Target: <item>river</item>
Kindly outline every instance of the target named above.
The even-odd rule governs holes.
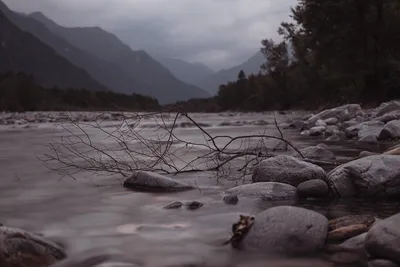
[[[118,175],[107,176],[98,174],[82,173],[75,180],[69,177],[62,178],[56,173],[50,172],[38,158],[48,152],[47,144],[69,134],[65,130],[50,123],[37,124],[28,127],[0,126],[0,222],[6,225],[26,229],[64,240],[71,254],[89,249],[100,248],[121,253],[124,259],[139,266],[246,266],[239,265],[254,259],[233,252],[229,248],[218,245],[230,237],[230,225],[238,219],[238,214],[255,214],[271,206],[291,204],[306,207],[320,212],[329,218],[350,214],[372,214],[378,217],[386,217],[400,211],[400,203],[394,202],[373,203],[348,201],[318,202],[302,201],[295,203],[242,200],[236,205],[227,205],[222,201],[221,194],[227,188],[233,186],[233,182],[221,181],[217,182],[212,172],[177,174],[176,179],[196,183],[197,189],[185,192],[173,193],[148,193],[132,192],[122,187]],[[192,114],[195,120],[204,124],[211,135],[229,135],[234,136],[260,133],[277,134],[272,113],[226,114]],[[328,143],[328,145],[338,158],[356,157],[362,148],[351,142]],[[323,139],[303,137],[294,129],[282,129],[284,136],[299,148],[321,143]],[[192,201],[200,201],[204,206],[197,210],[188,210],[184,208],[171,211],[162,207],[174,201]],[[191,127],[181,127],[176,131],[183,139],[200,142],[205,139],[198,129]],[[155,133],[152,120],[143,118],[142,125],[146,125],[148,138]],[[293,119],[293,112],[285,115],[275,114],[279,124]],[[106,142],[94,128],[87,132],[98,142]],[[249,123],[262,120],[269,125],[253,125]],[[239,122],[235,125],[224,125],[223,122]],[[112,129],[110,122],[107,129]]]

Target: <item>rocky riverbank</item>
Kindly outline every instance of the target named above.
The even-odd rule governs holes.
[[[328,266],[336,265],[380,267],[387,266],[400,266],[400,242],[400,233],[397,229],[400,222],[400,213],[386,218],[380,218],[366,214],[330,217],[320,212],[302,207],[297,207],[296,203],[303,200],[321,202],[337,199],[352,201],[353,199],[386,200],[398,199],[400,195],[400,147],[394,147],[382,153],[363,152],[358,158],[342,164],[329,171],[311,161],[336,161],[337,157],[330,149],[329,142],[333,140],[347,140],[363,143],[362,139],[368,137],[370,144],[379,144],[379,142],[395,142],[398,138],[396,124],[400,119],[396,114],[400,109],[398,101],[383,104],[374,110],[363,111],[359,105],[348,105],[325,111],[291,123],[286,126],[295,129],[304,136],[324,138],[327,144],[319,144],[299,149],[299,153],[292,149],[289,154],[279,155],[264,159],[253,170],[250,183],[227,188],[212,205],[199,199],[188,198],[176,199],[167,205],[161,205],[162,215],[172,222],[177,214],[184,212],[195,214],[201,213],[212,206],[221,205],[224,212],[245,202],[254,200],[258,203],[272,203],[270,207],[255,213],[248,206],[242,214],[254,216],[254,223],[240,239],[239,251],[227,246],[222,246],[223,240],[214,245],[216,250],[229,253],[229,260],[219,265],[208,264],[207,260],[190,261],[191,266],[226,266],[233,267],[256,266],[307,266],[311,265]],[[83,254],[70,253],[70,249],[51,238],[16,228],[11,224],[0,227],[0,267],[77,267],[106,266],[110,267],[135,266],[153,266],[148,263],[125,263],[123,257],[114,256],[110,258],[107,253]],[[160,198],[168,196],[176,196],[181,192],[196,192],[203,190],[194,183],[188,183],[181,179],[149,172],[136,172],[124,180],[123,185],[128,192],[139,192],[149,198]],[[31,124],[50,115],[37,113],[34,119],[27,118],[27,114],[18,114],[26,117],[2,117],[6,124],[16,123],[19,119],[23,120],[20,125]],[[275,262],[252,262],[252,253],[280,259]],[[70,115],[62,117],[62,113],[54,113],[54,122],[71,121]],[[237,215],[232,221],[224,219],[224,230],[229,231],[239,218]],[[246,264],[234,261],[237,254],[249,256],[250,261]],[[98,115],[101,120],[119,120],[118,115]],[[130,213],[133,206],[142,204],[133,201],[126,204],[129,208],[122,213]],[[147,228],[148,233],[167,231],[153,226]],[[213,225],[212,216],[203,214],[205,223]],[[183,261],[172,265],[165,262],[163,266],[190,266]],[[126,194],[113,196],[115,201],[122,201]],[[80,118],[77,114],[76,121],[90,120],[90,116]],[[296,257],[309,257],[306,264]],[[173,235],[178,235],[181,228],[175,227]],[[140,244],[135,244],[132,249],[140,251]],[[284,260],[295,257],[295,261],[288,263]],[[112,211],[122,209],[119,203]],[[96,209],[105,208],[97,202]],[[97,223],[96,219],[87,224]],[[286,203],[272,207],[276,203]],[[164,241],[167,247],[170,242]],[[212,232],[213,236],[219,233]]]

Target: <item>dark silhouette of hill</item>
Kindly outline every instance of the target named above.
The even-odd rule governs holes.
[[[180,100],[186,100],[192,98],[205,98],[210,96],[207,92],[195,86],[183,82],[177,78],[165,67],[159,62],[154,59],[144,51],[135,51],[121,41],[117,36],[98,27],[88,27],[70,28],[61,26],[48,18],[40,12],[30,13],[28,18],[33,18],[39,22],[43,23],[52,33],[68,41],[69,43],[91,55],[117,66],[121,69],[136,81],[140,83],[141,90],[135,90],[136,92],[145,93],[156,97],[162,103],[171,103]]]
[[[44,43],[31,34],[27,32],[22,31],[7,18],[0,9],[0,69],[0,73],[4,73],[9,71],[18,72],[23,72],[34,76],[39,83],[46,87],[51,87],[56,85],[62,88],[74,87],[77,88],[85,88],[89,90],[108,90],[107,88],[96,81],[83,69],[78,67],[56,53],[54,49]]]

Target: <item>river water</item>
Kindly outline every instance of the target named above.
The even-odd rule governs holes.
[[[294,203],[280,202],[266,202],[251,200],[240,200],[237,205],[225,205],[221,197],[223,190],[234,185],[231,181],[217,180],[212,172],[178,174],[176,178],[196,185],[197,189],[185,192],[173,193],[148,193],[132,192],[123,188],[120,181],[122,177],[117,174],[109,176],[90,173],[80,173],[75,180],[69,177],[62,178],[56,173],[50,172],[39,158],[49,151],[46,145],[69,134],[66,130],[53,124],[33,124],[28,128],[24,127],[4,126],[0,129],[0,222],[6,225],[42,233],[48,236],[63,240],[67,245],[70,254],[98,248],[122,254],[121,258],[138,266],[252,266],[243,264],[254,259],[218,245],[230,237],[230,225],[237,220],[239,214],[255,214],[269,207],[288,204],[306,207],[317,211],[330,218],[350,214],[371,214],[383,218],[400,211],[400,203],[392,202],[387,203],[344,201],[317,202],[303,201]],[[277,131],[273,123],[274,113],[255,114],[192,114],[195,120],[204,124],[207,131],[212,135],[229,135],[233,136],[263,133],[276,135]],[[352,142],[328,143],[330,149],[340,158],[357,156],[361,148]],[[300,148],[321,143],[322,139],[301,137],[296,130],[282,129],[284,137]],[[177,134],[186,140],[201,143],[204,137],[198,129],[189,125],[177,129]],[[178,209],[168,210],[161,208],[174,201],[199,201],[205,205],[197,210]],[[151,139],[157,131],[153,119],[142,119],[143,135]],[[109,145],[113,143],[96,129],[86,129],[92,139]],[[275,114],[278,122],[283,123],[292,119],[294,112],[283,115]],[[181,157],[194,157],[198,152],[186,152]],[[266,121],[269,125],[254,125],[254,121]],[[269,259],[269,265],[276,266],[283,265]],[[103,125],[109,131],[113,129],[109,122]],[[297,261],[293,266],[299,266],[304,263]],[[229,127],[226,122],[238,122]],[[378,151],[383,148],[369,148]]]

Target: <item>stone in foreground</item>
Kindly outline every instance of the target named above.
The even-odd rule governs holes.
[[[328,233],[328,241],[342,241],[359,235],[368,231],[368,227],[364,224],[356,224],[354,225],[346,226],[333,230]]]
[[[348,216],[344,216],[329,220],[329,230],[333,230],[348,226],[359,224],[363,224],[367,226],[368,227],[372,226],[375,221],[375,217],[371,215],[346,215]]]
[[[254,224],[242,242],[242,249],[250,251],[256,251],[267,254],[272,253],[278,253],[294,255],[298,255],[313,254],[323,246],[326,240],[328,228],[328,220],[322,215],[316,212],[302,208],[290,206],[280,206],[267,209],[256,216]]]
[[[288,184],[281,183],[275,182],[259,182],[257,183],[247,184],[238,186],[230,189],[225,192],[226,196],[225,194],[224,198],[231,195],[235,196],[253,198],[257,198],[270,201],[296,199],[296,188]]]
[[[67,257],[65,251],[55,243],[45,239],[39,236],[21,229],[2,226],[0,228],[0,267],[47,267],[52,264]]]
[[[392,155],[377,155],[366,157],[349,162],[338,167],[329,173],[328,184],[333,193],[341,197],[370,197],[387,198],[400,196],[400,157]]]
[[[252,177],[252,182],[276,182],[289,184],[296,187],[301,183],[309,180],[318,179],[326,180],[326,174],[324,170],[320,167],[316,165],[303,161],[292,156],[283,155],[279,155],[262,161],[254,169]]]
[[[325,198],[329,196],[329,188],[327,184],[323,180],[317,179],[313,179],[315,180],[311,180],[301,183],[297,188],[297,194],[299,197],[306,198]]]
[[[133,175],[125,180],[123,186],[126,188],[131,189],[136,191],[153,192],[166,192],[183,191],[193,189],[193,187],[187,184],[170,178],[156,173],[143,171],[138,171],[133,173]]]
[[[399,265],[400,263],[400,213],[399,213],[384,220],[379,221],[379,222],[372,226],[367,235],[365,242],[365,247],[368,253],[375,258],[385,259],[390,260],[394,262]]]

